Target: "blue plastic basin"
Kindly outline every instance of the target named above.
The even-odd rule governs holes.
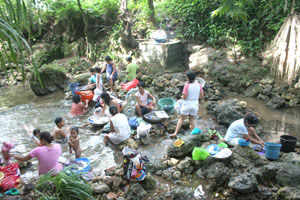
[[[81,158],[75,159],[75,162],[78,162],[84,165],[83,167],[79,166],[79,169],[75,168],[77,164],[74,164],[75,167],[71,167],[72,172],[76,174],[79,173],[88,172],[90,169],[90,162],[89,158],[83,158],[85,157]]]
[[[239,139],[238,143],[240,147],[241,146],[249,146],[250,142],[245,140],[246,139]]]

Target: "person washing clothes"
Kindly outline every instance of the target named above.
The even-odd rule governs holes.
[[[254,113],[247,113],[244,117],[244,118],[232,122],[227,130],[226,134],[224,138],[227,143],[233,146],[237,146],[238,144],[239,139],[243,139],[250,140],[251,143],[258,144],[262,147],[264,146],[264,141],[257,135],[255,130],[254,128],[255,126],[258,122],[259,121],[257,117]]]
[[[92,68],[88,71],[90,71],[91,76],[88,80],[88,85],[87,85],[90,90],[94,90],[96,88],[95,84],[96,86],[96,73],[94,68]]]
[[[71,110],[69,114],[72,116],[75,116],[82,115],[88,110],[88,106],[89,100],[87,99],[84,105],[80,100],[81,100],[80,95],[76,94],[72,97],[73,104],[72,102]]]
[[[24,162],[29,160],[33,158],[37,158],[38,160],[38,169],[39,175],[47,174],[49,171],[53,176],[55,175],[60,171],[63,169],[63,165],[59,163],[58,162],[59,158],[62,153],[61,145],[57,144],[51,144],[54,138],[51,136],[49,132],[45,131],[44,131],[40,133],[40,142],[41,146],[37,147],[30,152],[30,153],[25,156],[11,155],[13,157],[17,160]]]
[[[145,83],[143,82],[139,82],[138,85],[138,93],[137,91],[136,96],[137,103],[135,106],[135,110],[137,115],[141,117],[146,114],[152,111],[153,108],[148,101],[148,97],[150,97],[152,99],[152,103],[153,107],[156,103],[156,100],[154,96],[148,91],[144,89],[145,87]]]
[[[97,103],[98,101],[99,103],[101,93],[103,92],[103,84],[102,80],[101,69],[97,67],[96,68],[96,89],[94,90],[94,94],[93,101]]]

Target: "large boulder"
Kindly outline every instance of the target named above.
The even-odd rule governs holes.
[[[176,200],[182,200],[191,199],[193,195],[193,190],[191,188],[187,187],[175,187],[173,190],[173,199]]]
[[[65,69],[56,65],[57,64],[51,64],[47,65],[43,65],[39,70],[39,75],[41,80],[42,86],[41,86],[39,81],[37,77],[35,75],[32,71],[32,75],[29,81],[32,91],[38,96],[46,95],[47,94],[60,90],[64,89],[65,86],[67,82],[67,78],[65,73]]]
[[[89,74],[91,73],[83,73],[85,74],[80,74],[76,76],[75,77],[75,82],[78,82],[80,86],[87,85],[88,83],[88,81],[91,75]]]
[[[268,107],[277,108],[284,107],[286,102],[285,98],[278,96],[273,97],[269,102],[268,100],[267,105]]]
[[[248,161],[252,164],[257,167],[262,166],[265,164],[266,164],[267,161],[264,159],[258,154],[250,147],[246,147],[245,147],[238,146],[233,149],[234,154],[237,154]],[[234,156],[238,158],[235,159],[239,159],[239,157],[238,156]],[[238,160],[241,161],[242,163],[242,160]]]
[[[217,121],[218,123],[223,125],[228,126],[233,122],[236,120],[240,119],[244,117],[244,114],[238,110],[241,108],[236,106],[230,106],[232,107],[228,107],[220,113],[217,117]]]
[[[277,195],[278,199],[287,200],[299,200],[300,198],[300,191],[298,189],[291,187],[286,187],[288,186],[280,188],[277,192]]]
[[[199,146],[201,142],[204,142],[209,140],[209,136],[204,134],[200,134],[202,135],[190,135],[182,136],[181,138],[184,142],[184,144],[183,145],[179,147],[175,147],[172,142],[169,147],[168,145],[167,152],[168,156],[171,157],[179,158],[187,155],[191,155],[191,151],[192,152],[194,147]]]
[[[147,193],[141,185],[141,184],[137,182],[134,182],[130,184],[130,190],[128,194],[128,198],[133,200],[137,200],[144,199],[147,194]]]
[[[286,153],[282,154],[278,160],[278,161],[283,162],[294,164],[299,166],[300,168],[300,158],[299,154],[298,154],[294,152],[289,152],[291,153]]]
[[[254,175],[247,173],[246,173],[239,175],[240,176],[230,178],[228,185],[228,187],[232,189],[237,192],[244,194],[250,194],[255,191],[257,190],[258,184],[256,179]]]
[[[288,163],[280,162],[273,162],[263,167],[263,175],[266,180],[270,180],[276,182],[282,186],[300,187],[300,168],[299,166]]]
[[[245,92],[245,96],[250,97],[255,97],[259,94],[262,89],[262,86],[257,84],[252,86],[251,86],[247,88]]]

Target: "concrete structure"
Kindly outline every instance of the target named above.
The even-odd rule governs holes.
[[[183,67],[183,61],[184,57],[183,46],[182,42],[177,40],[167,40],[167,42],[163,43],[156,43],[152,40],[150,40],[139,43],[139,48],[141,52],[142,63],[145,65],[152,66],[156,69],[173,72],[180,71]]]

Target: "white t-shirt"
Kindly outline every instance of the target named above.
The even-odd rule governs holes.
[[[226,133],[225,138],[224,138],[226,142],[230,142],[233,139],[238,138],[243,139],[243,135],[248,134],[247,128],[244,123],[244,118],[237,120],[232,123],[231,124],[228,129]]]
[[[139,97],[141,102],[141,104],[146,105],[147,107],[148,102],[148,98],[149,92],[146,90],[144,90],[144,94],[142,96],[139,91],[136,93],[136,97]]]
[[[110,118],[114,127],[116,135],[120,138],[118,139],[124,140],[128,139],[130,137],[131,131],[128,120],[126,116],[127,115],[121,114],[123,113],[119,113],[114,116]]]

